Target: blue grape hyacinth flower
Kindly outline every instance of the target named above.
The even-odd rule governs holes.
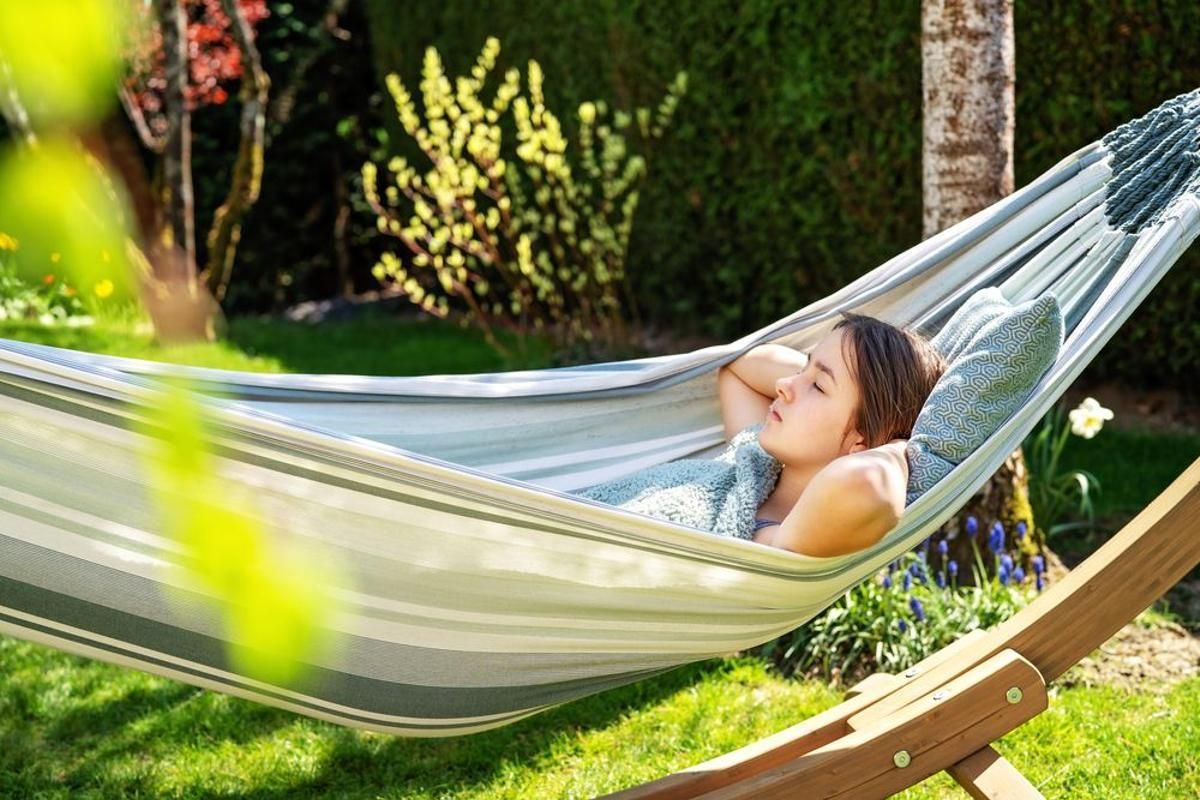
[[[890,575],[884,574],[882,581],[882,585],[884,589],[890,589],[893,584]]]
[[[952,577],[957,575],[958,571],[958,565],[956,561],[952,559],[948,562],[946,567],[948,572]]]
[[[1002,563],[997,571],[997,577],[1001,585],[1004,586],[1008,585],[1009,571]]]
[[[1010,573],[1012,573],[1014,566],[1013,558],[1008,554],[1006,553],[1000,556],[1000,564]]]
[[[976,535],[978,528],[978,524],[977,519],[973,516],[968,516],[965,523],[965,528],[967,536],[972,538]]]
[[[945,539],[938,541],[938,551],[943,557],[947,555],[949,550],[948,543]]]
[[[908,627],[906,621],[902,619],[897,619],[897,626],[902,633],[906,631]]]
[[[1044,578],[1042,574],[1038,573],[1035,580],[1036,588],[1039,593],[1043,590],[1044,586]]]
[[[938,587],[942,589],[946,589],[946,578],[945,571],[939,570],[936,576],[936,582]]]
[[[927,617],[922,604],[918,597],[910,597],[909,603],[910,608],[919,622],[925,622]]]
[[[1035,574],[1042,575],[1045,569],[1044,560],[1041,555],[1035,555],[1032,560],[1032,564]]]
[[[1018,566],[1013,570],[1012,575],[1013,581],[1018,584],[1022,583],[1025,577],[1025,574],[1023,568]]]
[[[1024,537],[1027,531],[1027,525],[1023,520],[1017,523],[1015,531],[1015,537],[1017,541],[1021,541]]]
[[[988,542],[989,550],[993,553],[998,553],[1004,549],[1004,529],[1002,524],[998,521],[994,523],[989,535]]]
[[[906,592],[911,589],[913,577],[911,572],[905,571],[903,579],[903,588]]]

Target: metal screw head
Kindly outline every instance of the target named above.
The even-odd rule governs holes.
[[[939,701],[943,699],[947,696],[947,692],[943,690],[939,690],[932,695],[932,700]]]
[[[904,672],[904,676],[910,678],[916,676],[919,672],[919,668],[913,667]]]
[[[1018,687],[1011,687],[1006,693],[1006,699],[1010,704],[1014,704],[1018,703],[1022,700],[1023,696],[1022,690]]]
[[[907,767],[911,762],[911,758],[909,754],[906,750],[900,750],[894,754],[893,759],[894,764],[898,767],[901,768]]]

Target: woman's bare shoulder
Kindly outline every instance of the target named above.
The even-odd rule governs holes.
[[[840,457],[816,475],[772,537],[774,545],[812,556],[834,556],[858,551],[872,545],[896,525],[903,511],[907,471],[899,465],[904,461],[902,440],[896,440],[883,446]]]

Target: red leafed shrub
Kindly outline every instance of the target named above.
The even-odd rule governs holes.
[[[240,51],[230,32],[231,22],[222,9],[220,0],[182,0],[187,17],[188,82],[185,88],[185,101],[189,110],[208,105],[220,105],[228,99],[227,85],[241,77],[242,68]],[[153,9],[140,0],[130,0],[134,5],[139,24],[127,57],[129,67],[125,84],[155,134],[162,135],[167,129],[163,96],[166,85],[165,58],[163,53],[161,32]],[[237,0],[253,32],[259,22],[269,15],[266,0]]]

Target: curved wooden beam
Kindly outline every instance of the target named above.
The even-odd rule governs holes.
[[[1089,557],[1013,617],[989,631],[971,647],[959,653],[954,662],[944,664],[897,690],[886,699],[850,719],[851,723],[877,719],[904,706],[936,684],[956,677],[955,662],[965,661],[960,670],[970,668],[1005,649],[1013,649],[1032,663],[1049,683],[1101,645],[1153,603],[1200,562],[1200,462],[1199,458],[1127,525]]]
[[[613,800],[694,798],[714,791],[713,797],[752,797],[766,776],[784,764],[803,761],[807,755],[832,743],[852,744],[856,732],[888,725],[917,703],[1005,651],[1017,653],[1035,667],[1047,684],[1101,645],[1200,563],[1200,462],[1199,458],[1120,532],[1018,614],[987,632],[972,632],[894,679],[862,684],[862,691],[843,703],[768,738],[673,775],[609,796]],[[797,781],[790,787],[795,796],[813,796],[806,789],[807,769],[790,769]],[[949,760],[938,768],[949,769],[956,761]],[[980,724],[984,724],[985,709],[980,708]]]

